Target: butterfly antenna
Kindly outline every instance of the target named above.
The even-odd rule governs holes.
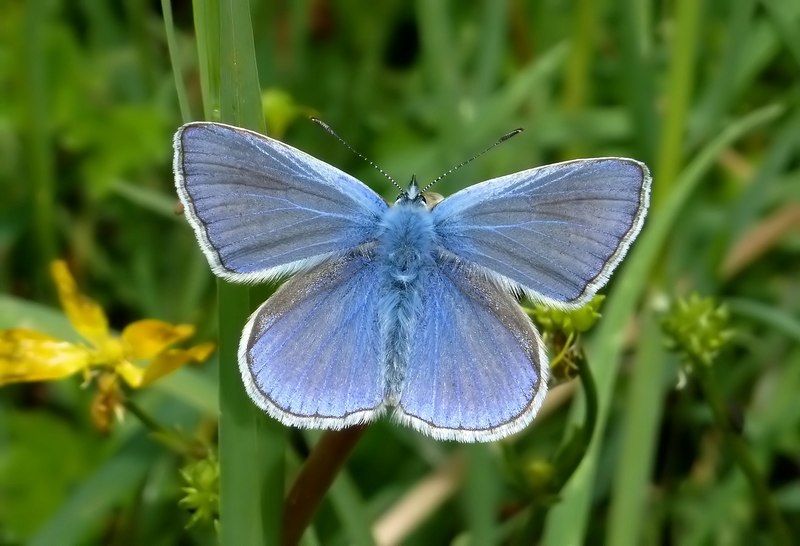
[[[372,161],[356,150],[333,130],[328,124],[315,117],[311,117],[310,120],[318,125],[335,138],[355,155],[363,160],[374,168],[389,180],[390,180],[393,185],[402,192],[403,190],[392,177]]]
[[[520,133],[525,129],[521,128],[518,128],[502,136],[494,143],[465,161],[450,169],[436,178],[432,181],[423,189],[421,193],[425,192],[429,189],[436,183],[450,174],[465,166],[486,153],[500,144],[506,141]]]

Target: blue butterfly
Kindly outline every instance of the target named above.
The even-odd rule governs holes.
[[[243,331],[237,360],[248,395],[269,415],[289,426],[334,429],[369,422],[388,412],[398,421],[436,439],[475,442],[499,440],[528,426],[546,397],[549,364],[540,335],[518,304],[517,295],[564,310],[585,305],[608,280],[642,227],[649,201],[650,175],[644,163],[624,158],[585,159],[534,168],[476,184],[434,205],[413,179],[392,207],[359,180],[289,145],[245,129],[201,121],[182,126],[174,137],[176,189],[199,244],[215,274],[229,281],[253,283],[294,275],[251,315]]]

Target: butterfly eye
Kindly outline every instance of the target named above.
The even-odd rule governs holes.
[[[423,199],[428,208],[428,209],[432,209],[441,202],[445,198],[441,194],[434,192],[429,191],[422,194]]]

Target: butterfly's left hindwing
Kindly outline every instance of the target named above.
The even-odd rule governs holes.
[[[383,363],[379,361],[380,349],[378,310],[379,291],[375,281],[375,265],[365,256],[357,253],[329,261],[289,280],[252,315],[243,333],[239,351],[239,366],[248,394],[262,409],[286,425],[317,428],[336,429],[372,420],[382,412],[384,397]]]

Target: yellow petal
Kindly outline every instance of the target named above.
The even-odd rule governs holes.
[[[145,319],[130,324],[121,332],[126,352],[133,359],[147,359],[154,358],[172,344],[192,336],[194,332],[194,327],[188,324],[176,325],[153,319]]]
[[[64,378],[86,368],[92,356],[87,348],[54,338],[35,331],[23,329],[12,329],[10,330],[0,330],[0,385],[18,382],[52,380]]]
[[[132,387],[137,388],[141,386],[143,381],[145,370],[142,368],[124,360],[117,363],[114,367],[114,371],[120,376]]]
[[[215,349],[215,344],[211,342],[207,342],[190,348],[185,350],[181,349],[175,349],[169,350],[159,355],[145,370],[141,386],[149,385],[158,379],[174,371],[184,365],[191,362],[200,362],[204,361],[212,354]]]
[[[51,263],[51,273],[57,288],[61,304],[69,320],[77,332],[88,341],[97,346],[101,345],[105,339],[109,336],[107,319],[101,306],[86,296],[80,293],[76,283],[64,261],[57,260]]]

